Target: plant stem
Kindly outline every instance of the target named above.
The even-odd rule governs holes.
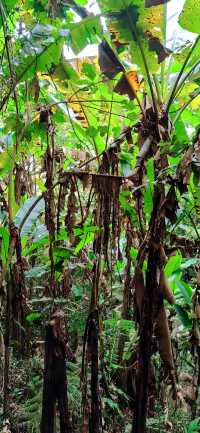
[[[177,88],[175,96],[176,97],[179,91],[183,89],[182,88],[185,84],[185,83],[188,78],[199,64],[200,64],[200,60],[198,60],[195,64],[190,70],[184,77],[181,81]]]
[[[159,106],[162,106],[162,101],[160,89],[160,85],[158,81],[157,77],[154,73],[153,76],[153,78],[156,90],[157,96],[157,98]]]
[[[147,79],[149,86],[150,91],[152,99],[154,111],[158,116],[156,100],[153,87],[149,70],[146,57],[145,56],[143,48],[138,36],[137,33],[136,29],[133,27],[132,22],[130,15],[128,11],[128,8],[125,2],[124,0],[124,3],[126,8],[127,16],[129,23],[130,29],[134,40],[136,39],[138,46],[140,50],[144,66],[147,77]]]

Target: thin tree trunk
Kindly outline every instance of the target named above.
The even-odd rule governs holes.
[[[90,325],[88,338],[90,347],[91,365],[91,410],[90,429],[90,433],[98,433],[100,430],[101,415],[100,410],[99,387],[99,380],[98,376],[99,372],[99,365],[98,342],[99,327],[98,320],[98,312],[96,309],[91,315]]]
[[[10,335],[11,313],[11,295],[10,291],[11,291],[10,281],[8,281],[7,286],[6,307],[6,314],[5,333],[4,342],[5,346],[4,355],[4,371],[3,392],[3,410],[4,418],[6,415],[8,410],[9,402],[9,378],[10,356]]]

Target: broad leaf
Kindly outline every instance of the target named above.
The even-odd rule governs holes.
[[[199,0],[186,0],[181,14],[179,18],[179,24],[185,29],[191,32],[198,33],[200,34],[200,8],[200,4]]]
[[[5,265],[7,261],[8,256],[9,244],[9,237],[10,239],[9,233],[7,229],[3,227],[0,227],[0,247],[1,257],[3,265]]]
[[[22,51],[20,51],[15,61],[15,65],[17,77],[18,81],[23,81],[28,78],[33,78],[37,72],[48,72],[52,65],[58,64],[60,60],[62,47],[63,43],[63,38],[59,34],[57,30],[53,26],[47,25],[43,25],[37,24],[32,31],[31,38],[27,40],[26,38]]]
[[[151,215],[151,214],[153,207],[153,197],[152,193],[151,186],[148,184],[145,188],[143,196],[144,196],[144,207],[145,215],[147,219],[148,223],[149,222]]]
[[[34,322],[34,321],[39,319],[41,317],[41,313],[37,312],[32,312],[34,313],[31,313],[26,316],[26,320],[29,322]]]
[[[49,271],[49,266],[47,265],[44,265],[40,266],[36,266],[31,269],[30,270],[25,272],[25,274],[27,278],[39,278],[44,275]]]
[[[185,302],[189,304],[191,303],[192,291],[192,289],[190,285],[185,282],[181,280],[177,280],[176,282],[177,282],[178,289],[179,289],[183,297]]]
[[[171,256],[168,261],[165,267],[165,273],[166,277],[170,277],[173,273],[180,269],[180,267],[182,259],[180,255],[181,254],[176,254],[175,256]]]
[[[179,304],[175,304],[174,307],[182,323],[187,329],[191,329],[192,327],[192,320],[189,316],[187,311],[180,305]]]
[[[36,222],[40,214],[43,212],[44,208],[44,199],[41,199],[34,207],[34,204],[38,199],[38,197],[32,197],[26,201],[22,207],[18,212],[16,215],[15,222],[18,226],[24,221],[21,232],[22,237],[29,234],[31,231],[33,226]],[[33,205],[33,210],[31,210],[31,209]]]
[[[91,15],[77,23],[74,23],[70,25],[70,32],[71,44],[72,48],[77,55],[87,44],[99,43],[98,42],[98,37],[102,36],[102,32],[103,32],[100,20],[98,16]]]
[[[133,62],[138,64],[141,67],[144,74],[146,73],[145,61],[148,66],[148,69],[154,72],[158,69],[159,61],[165,57],[162,44],[162,39],[165,19],[163,6],[157,6],[152,9],[145,8],[144,2],[137,0],[129,0],[126,4],[123,0],[113,1],[109,1],[101,2],[103,8],[110,18],[110,22],[115,33],[116,32],[119,43],[124,44],[130,44],[131,51]]]
[[[181,267],[180,265],[181,270],[186,269],[197,264],[198,262],[199,264],[199,259],[197,258],[190,258],[192,259],[187,259],[182,262]]]

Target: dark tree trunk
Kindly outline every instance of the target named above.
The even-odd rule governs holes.
[[[3,390],[3,413],[6,418],[8,409],[9,401],[9,379],[10,357],[10,337],[11,315],[11,284],[9,279],[7,285],[6,307],[6,316],[5,331],[4,342],[5,346],[4,359],[4,369]]]
[[[67,396],[66,369],[65,356],[65,346],[64,342],[60,336],[59,327],[57,320],[51,320],[46,328],[45,351],[44,379],[43,390],[42,420],[41,421],[41,433],[55,433],[54,428],[54,421],[56,410],[56,401],[58,404],[58,408],[60,416],[60,433],[71,433],[71,428],[69,420]]]
[[[153,326],[163,301],[163,298],[159,291],[159,286],[157,276],[157,272],[159,268],[160,258],[160,246],[163,240],[165,231],[165,213],[160,211],[164,198],[164,191],[163,184],[155,186],[154,195],[154,202],[149,229],[148,256],[148,262],[146,274],[146,283],[144,287],[144,296],[141,309],[140,332],[139,340],[138,363],[138,368],[136,380],[136,399],[132,433],[146,433],[146,427],[149,380],[151,364],[152,344]],[[165,166],[165,159],[161,160],[163,166]],[[155,162],[155,170],[157,168]]]
[[[140,326],[139,354],[138,361],[138,369],[136,383],[136,387],[137,391],[135,407],[135,416],[133,426],[133,433],[146,433],[147,402],[148,398],[148,386],[150,371],[150,362],[151,358],[153,325],[155,297],[155,292],[157,284],[156,277],[156,270],[158,262],[158,256],[159,252],[152,246],[149,250],[149,256],[148,267],[146,277],[145,295],[142,319]]]
[[[98,357],[98,335],[99,331],[98,324],[98,312],[96,309],[91,315],[90,324],[88,334],[88,341],[91,359],[91,405],[90,428],[90,433],[97,433],[100,431],[101,417],[100,405],[99,392],[99,381],[98,376],[99,372]]]

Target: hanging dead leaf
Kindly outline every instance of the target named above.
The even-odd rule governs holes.
[[[163,62],[172,52],[172,51],[165,47],[160,41],[158,37],[154,37],[151,33],[152,32],[147,32],[145,33],[148,39],[149,43],[149,48],[151,51],[155,51],[158,57],[158,62],[159,64]]]
[[[173,223],[177,222],[176,221],[176,212],[178,208],[178,201],[176,195],[175,187],[172,185],[169,190],[165,199],[161,207],[161,213],[162,211],[164,212],[166,217]]]
[[[108,41],[103,41],[99,46],[99,64],[101,71],[107,78],[112,79],[120,72],[123,72],[123,74],[116,86],[115,85],[114,91],[122,95],[127,94],[130,99],[134,99],[135,93],[139,90],[140,86],[138,76],[136,71],[132,70],[126,72],[123,66],[114,51],[107,42]]]
[[[40,87],[39,82],[37,75],[33,78],[33,79],[31,83],[30,84],[30,92],[32,96],[33,97],[35,102],[37,102],[39,98],[40,91]]]
[[[69,195],[68,200],[67,209],[67,213],[65,217],[65,226],[69,234],[69,237],[71,244],[74,242],[74,235],[73,230],[75,223],[76,220],[77,206],[76,187],[74,182],[75,181],[71,180],[71,186]]]
[[[124,126],[122,132],[125,134],[126,140],[129,146],[133,145],[133,140],[132,133],[130,127],[125,126],[125,128]]]
[[[120,72],[124,72],[124,68],[121,63],[117,57],[117,56],[113,50],[107,42],[107,41],[103,40],[99,45],[98,50],[98,60],[101,72],[107,77],[107,78],[112,79]]]

